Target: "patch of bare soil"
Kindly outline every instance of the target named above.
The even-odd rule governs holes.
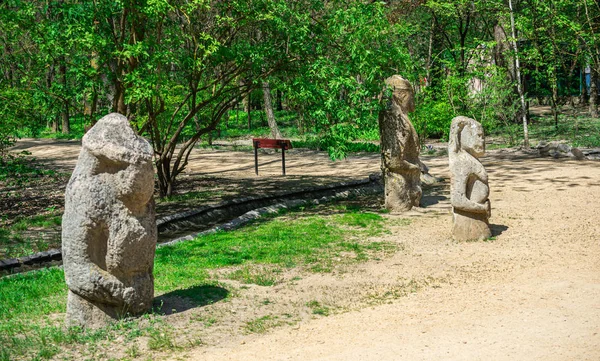
[[[163,319],[172,327],[173,342],[184,349],[149,350],[155,359],[184,360],[534,360],[555,361],[600,360],[600,162],[541,159],[514,150],[497,150],[482,159],[490,178],[493,238],[485,242],[457,243],[450,238],[451,216],[447,187],[441,187],[423,197],[424,206],[402,215],[387,215],[392,233],[386,236],[366,239],[367,242],[393,242],[397,251],[371,255],[370,260],[360,263],[339,261],[331,272],[315,273],[303,269],[279,270],[274,286],[247,285],[219,277],[221,294],[199,305],[190,304],[176,294],[161,296],[169,312]],[[221,178],[213,184],[229,191],[224,183],[229,180],[239,188],[272,184],[273,189],[292,186],[287,180],[349,178],[362,177],[378,170],[378,156],[372,155],[355,157],[339,163],[330,163],[323,154],[299,151],[288,156],[288,178],[279,177],[278,154],[261,154],[261,177],[253,176],[252,153],[203,150],[197,152],[191,162],[189,175],[211,174]],[[433,176],[449,178],[447,158],[424,158]],[[111,343],[112,357],[127,356],[115,343]],[[140,350],[147,350],[147,345],[141,341]],[[242,178],[248,183],[233,183]],[[231,294],[224,298],[224,290]]]

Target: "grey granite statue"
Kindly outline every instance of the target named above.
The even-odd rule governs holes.
[[[459,116],[452,120],[448,147],[449,161],[449,166],[451,174],[451,203],[453,207],[453,239],[462,241],[471,240],[483,240],[491,236],[488,220],[491,214],[491,208],[489,198],[488,174],[478,158],[484,155],[485,149],[484,133],[481,124],[470,118]]]
[[[409,210],[414,206],[419,206],[422,193],[420,179],[421,173],[419,155],[419,140],[416,131],[408,118],[407,114],[415,110],[414,91],[411,84],[405,79],[397,74],[385,80],[386,88],[391,90],[391,97],[384,96],[385,108],[379,113],[379,122],[381,145],[381,167],[385,190],[385,208],[393,212],[401,212]]]
[[[65,197],[65,209],[62,225],[62,248],[66,281],[69,288],[67,306],[66,324],[94,328],[102,326],[109,320],[143,313],[151,308],[154,293],[153,266],[157,236],[153,198],[154,174],[152,163],[153,150],[148,142],[134,133],[126,117],[113,112],[99,120],[83,138],[82,147],[76,167],[67,186]]]

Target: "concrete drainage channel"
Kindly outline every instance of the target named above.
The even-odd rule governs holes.
[[[265,215],[279,212],[280,210],[350,198],[357,196],[381,193],[383,190],[376,175],[366,179],[308,188],[300,191],[286,192],[260,197],[249,197],[232,200],[161,218],[157,220],[158,236],[159,247],[190,240],[202,235],[216,232],[233,230]],[[53,249],[24,257],[0,260],[0,276],[25,272],[41,268],[55,266],[62,264],[62,255],[60,250]]]

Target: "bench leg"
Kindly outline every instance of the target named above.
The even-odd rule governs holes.
[[[255,174],[258,175],[258,142],[256,142],[254,143],[254,147],[255,165]]]
[[[282,145],[282,171],[284,177],[286,175],[285,162],[285,145]]]

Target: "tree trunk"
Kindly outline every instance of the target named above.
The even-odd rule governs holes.
[[[511,21],[512,42],[513,48],[515,55],[515,70],[517,77],[517,88],[519,93],[523,114],[522,118],[523,124],[524,148],[528,149],[529,147],[528,125],[527,122],[527,111],[523,91],[521,81],[520,66],[518,53],[518,49],[516,39],[516,33],[514,20],[514,16],[512,4],[512,0],[509,0],[510,17]]]
[[[97,108],[98,100],[98,93],[94,88],[91,102],[90,117],[90,122],[91,126],[94,126],[95,125],[97,121],[95,117],[95,113]]]
[[[53,133],[57,133],[59,130],[59,123],[58,116],[59,115],[55,116],[53,121],[52,122],[51,126]]]
[[[431,68],[433,56],[433,44],[435,29],[435,20],[433,16],[432,15],[430,30],[428,48],[428,54],[426,66],[426,76],[424,86],[426,87],[430,85],[431,79]]]
[[[271,137],[277,139],[281,139],[282,137],[277,125],[274,114],[271,99],[271,95],[269,83],[265,81],[262,84],[264,100],[264,107],[267,119],[268,124],[271,131]]]
[[[300,135],[304,134],[304,112],[301,111],[297,119],[297,124],[298,130]]]
[[[125,89],[124,85],[121,81],[117,80],[115,86],[115,94],[113,100],[113,112],[117,112],[121,114],[126,115],[127,111],[125,101]]]
[[[592,67],[590,71],[590,87],[589,108],[590,116],[593,118],[598,118],[598,114],[597,103],[598,99],[597,78],[597,72],[595,68],[596,67]]]
[[[282,91],[278,90],[276,92],[276,107],[278,111],[282,111],[283,109],[282,100],[283,94],[282,96]]]
[[[62,134],[69,134],[70,132],[69,110],[69,106],[67,90],[67,79],[66,60],[64,56],[60,57],[60,63],[59,69],[62,85],[63,95],[62,93],[63,99],[63,109],[61,113],[62,119]]]
[[[555,81],[553,81],[552,90],[552,111],[555,125],[555,129],[558,129],[558,102],[557,85]]]
[[[88,111],[87,115],[89,116],[89,121],[90,127],[94,126],[96,122],[95,115],[96,110],[98,105],[98,92],[96,88],[96,85],[92,85],[90,98],[84,96],[84,100],[86,103],[86,110]],[[99,69],[97,52],[93,51],[92,54],[92,58],[90,62],[91,67],[97,71]]]
[[[170,166],[171,166],[171,158],[162,156],[156,159],[155,163],[159,189],[159,194],[160,198],[169,197],[173,194],[173,187],[174,179],[173,179]]]
[[[244,109],[244,110],[247,114],[247,127],[249,131],[251,128],[251,110],[250,93],[248,93],[243,97],[242,101]]]
[[[70,122],[69,117],[70,119],[69,113],[69,109],[68,104],[64,104],[64,108],[62,112],[62,133],[65,134],[70,134]]]

